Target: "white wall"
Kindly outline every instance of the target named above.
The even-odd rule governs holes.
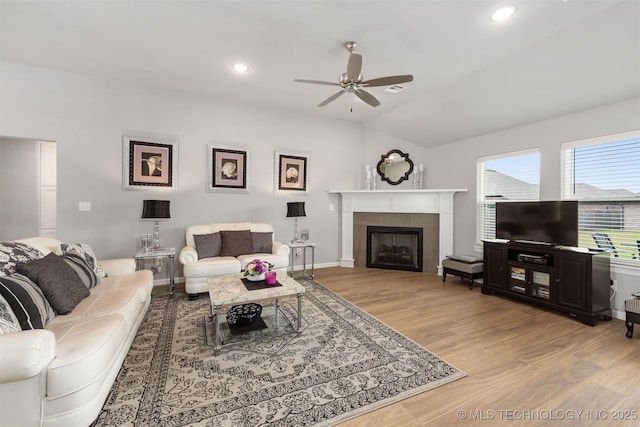
[[[309,227],[312,240],[317,241],[316,263],[336,263],[339,252],[339,210],[329,211],[330,197],[326,190],[333,188],[357,188],[354,159],[362,158],[364,140],[362,125],[265,109],[252,108],[214,99],[139,86],[117,81],[89,77],[8,63],[1,63],[0,84],[0,135],[57,141],[58,155],[58,239],[69,242],[89,242],[101,258],[131,255],[136,249],[138,234],[152,231],[152,224],[140,220],[143,198],[171,199],[171,220],[161,223],[162,244],[180,249],[183,245],[185,227],[190,224],[243,221],[268,222],[274,225],[277,239],[285,241],[292,237],[293,221],[286,218],[286,201],[306,201],[307,218],[300,220],[300,226]],[[178,192],[122,191],[122,135],[125,129],[179,136],[179,163]],[[251,194],[206,193],[206,146],[210,143],[249,149],[248,182]],[[274,194],[274,150],[309,154],[309,196]],[[78,204],[82,201],[92,202],[92,212],[78,212]]]
[[[0,61],[0,135],[56,141],[58,150],[58,238],[70,242],[90,242],[100,257],[129,256],[135,251],[138,234],[152,232],[152,224],[139,220],[143,198],[164,198],[172,201],[172,219],[161,224],[161,235],[165,246],[183,247],[185,227],[190,224],[231,221],[262,221],[274,224],[277,239],[287,241],[292,235],[293,222],[285,217],[287,201],[305,200],[307,216],[299,225],[310,228],[311,239],[318,243],[316,260],[319,264],[337,262],[339,255],[339,199],[327,194],[327,190],[363,188],[364,164],[375,165],[382,154],[395,147],[408,152],[416,164],[425,163],[427,188],[469,188],[469,193],[455,195],[454,246],[456,252],[472,253],[475,242],[476,157],[540,146],[542,167],[541,198],[556,199],[560,194],[560,143],[621,132],[640,128],[640,99],[557,118],[426,150],[355,123],[267,109],[248,107],[220,100],[102,79],[8,63]],[[122,191],[122,134],[126,129],[179,136],[179,175],[177,192]],[[205,193],[206,147],[210,143],[249,148],[249,194]],[[308,196],[274,194],[274,150],[309,153],[310,175]],[[637,269],[613,270],[619,284],[621,298],[637,285]],[[92,212],[78,212],[79,201],[92,201]],[[397,188],[409,188],[406,182]]]
[[[38,232],[38,199],[39,195],[38,188],[38,141],[10,138],[0,138],[0,240],[11,240],[26,236],[36,236]]]
[[[556,118],[516,128],[477,137],[431,149],[428,153],[427,178],[428,188],[469,188],[469,193],[456,195],[455,201],[454,238],[454,247],[456,252],[473,254],[476,241],[476,163],[478,157],[538,147],[541,154],[541,183],[540,196],[542,200],[560,199],[560,152],[562,143],[635,130],[640,129],[640,98],[635,98],[627,101],[579,113]],[[623,301],[633,290],[640,291],[640,268],[613,267],[612,278],[617,279],[619,288],[613,306],[618,310],[623,310]]]

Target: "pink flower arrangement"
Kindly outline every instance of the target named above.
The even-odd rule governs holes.
[[[266,261],[258,259],[253,259],[255,260],[250,261],[245,268],[244,276],[257,276],[271,270],[274,265]]]

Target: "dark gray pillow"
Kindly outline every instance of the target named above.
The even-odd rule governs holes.
[[[252,253],[272,253],[273,241],[273,232],[251,232]]]
[[[219,256],[221,254],[222,244],[222,239],[220,234],[221,233],[217,232],[215,233],[200,235],[193,235],[196,250],[198,254],[198,259],[213,257]]]
[[[45,296],[57,314],[69,314],[81,300],[87,297],[90,293],[73,269],[60,257],[52,253],[43,258],[25,263],[20,263],[16,265],[16,269],[19,273],[28,277],[39,286]]]
[[[252,253],[251,240],[251,234],[250,230],[241,230],[237,231],[220,231],[222,240],[221,256],[234,256],[250,254]]]

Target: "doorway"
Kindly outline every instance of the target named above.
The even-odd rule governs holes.
[[[0,137],[0,206],[0,240],[4,241],[36,236],[56,236],[57,173],[56,148],[56,142],[24,138],[6,137]]]

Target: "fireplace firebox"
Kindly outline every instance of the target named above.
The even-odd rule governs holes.
[[[367,259],[366,266],[369,268],[376,268],[423,272],[423,229],[415,227],[367,226]]]

